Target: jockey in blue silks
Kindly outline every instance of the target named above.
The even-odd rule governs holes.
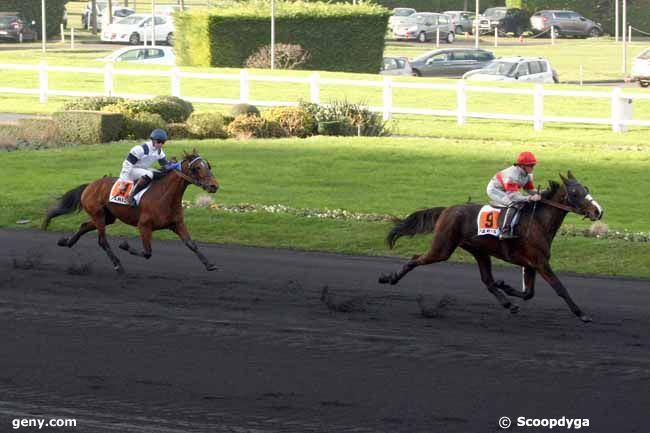
[[[144,189],[155,179],[162,178],[169,170],[180,170],[180,162],[168,162],[162,147],[169,137],[163,129],[158,128],[152,131],[150,135],[150,141],[133,147],[129,152],[123,163],[119,179],[123,182],[120,188],[122,192],[126,191],[128,184],[125,182],[133,181],[135,184],[128,196],[128,201],[131,206],[135,206],[135,196]],[[151,169],[151,166],[157,161],[163,169],[163,171]]]

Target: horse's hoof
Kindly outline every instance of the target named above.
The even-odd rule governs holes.
[[[381,284],[386,284],[391,282],[391,276],[389,275],[383,274],[379,277],[378,282]]]
[[[515,304],[512,304],[509,308],[511,314],[517,314],[519,311],[519,306]]]
[[[584,315],[579,316],[581,321],[585,322],[583,323],[588,323],[592,322],[592,320],[589,316],[582,314]]]
[[[125,273],[124,268],[120,265],[118,265],[114,267],[115,271],[119,273],[119,274],[123,274]]]
[[[127,241],[122,241],[124,242],[120,243],[118,247],[123,250],[128,251],[130,250],[130,247]]]
[[[214,271],[218,270],[217,266],[213,264],[209,264],[206,266],[206,270],[209,271]]]
[[[57,243],[58,246],[64,247],[68,246],[68,239],[66,238],[60,238]]]

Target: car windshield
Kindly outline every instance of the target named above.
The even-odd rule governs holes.
[[[650,49],[646,49],[646,50],[639,54],[637,57],[639,59],[647,60],[650,59]]]
[[[118,21],[118,24],[127,25],[132,25],[137,24],[143,19],[142,16],[136,16],[132,15]]]
[[[502,9],[490,8],[489,8],[485,10],[484,14],[486,17],[495,18],[501,18],[505,17],[506,13],[506,11]]]
[[[409,9],[395,9],[393,15],[396,16],[402,17],[409,16],[413,14],[413,10]]]
[[[11,23],[16,20],[16,17],[8,16],[0,16],[0,25],[7,25]]]
[[[502,61],[493,61],[486,66],[481,73],[487,75],[512,76],[517,67],[517,63]]]

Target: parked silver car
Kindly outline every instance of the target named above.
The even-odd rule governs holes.
[[[476,15],[472,12],[466,11],[445,11],[444,14],[450,17],[452,26],[456,35],[466,33],[464,32],[473,33],[473,21]]]
[[[440,39],[449,43],[453,43],[455,39],[455,34],[449,16],[443,14],[435,13],[420,12],[409,16],[405,23],[395,26],[393,32],[395,39],[399,39],[416,40],[420,42],[426,42],[430,40],[435,40],[438,31]]]
[[[381,75],[402,76],[414,76],[410,63],[408,59],[404,57],[385,57],[384,56],[380,73]]]
[[[466,48],[451,48],[431,51],[415,58],[411,62],[411,67],[415,76],[423,76],[460,77],[468,71],[483,68],[492,61],[495,57],[492,52],[480,49]]]
[[[530,19],[531,26],[534,32],[539,33],[549,30],[554,33],[554,37],[567,36],[579,36],[596,37],[600,36],[603,32],[601,24],[588,19],[573,11],[561,10],[543,10],[535,13]]]
[[[389,18],[388,25],[389,30],[393,30],[396,25],[402,24],[406,22],[408,17],[416,13],[416,10],[412,8],[396,8],[392,10],[392,14]]]

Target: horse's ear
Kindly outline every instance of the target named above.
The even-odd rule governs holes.
[[[560,173],[559,175],[565,185],[569,183],[569,180]]]
[[[188,153],[184,150],[183,151],[184,158],[187,158],[188,157]]]
[[[192,153],[194,155],[198,155],[196,148],[193,148]]]
[[[567,175],[568,175],[568,179],[572,180],[576,180],[576,179],[570,170],[568,170]]]

